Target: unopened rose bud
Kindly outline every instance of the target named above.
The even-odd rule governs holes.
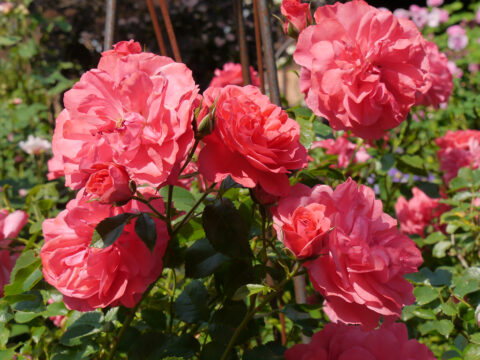
[[[296,39],[300,33],[308,26],[312,24],[313,22],[310,10],[310,3],[301,3],[301,0],[283,0],[281,8],[281,12],[286,18],[284,26],[284,30],[287,35]]]
[[[215,123],[215,113],[216,109],[215,104],[214,104],[207,114],[203,116],[199,122],[197,124],[197,130],[195,135],[196,139],[201,139],[206,136],[212,133],[214,129]],[[200,116],[202,116],[205,112],[206,111],[201,111],[199,115]]]

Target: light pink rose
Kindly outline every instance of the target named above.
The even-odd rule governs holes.
[[[448,11],[444,9],[440,9],[440,22],[442,23],[446,23],[449,19],[449,13]]]
[[[2,209],[0,212],[0,242],[7,239],[15,238],[19,233],[23,227],[27,224],[28,220],[28,216],[26,212],[18,210],[11,213],[8,212],[8,210]]]
[[[476,13],[475,20],[476,22],[480,24],[480,8],[479,8]]]
[[[479,71],[480,69],[480,65],[478,64],[477,64],[472,63],[468,65],[468,69],[470,73],[474,73]]]
[[[149,53],[139,53],[139,44],[131,42],[123,42],[116,45],[113,50],[103,53],[97,69],[91,70],[84,74],[79,81],[64,97],[65,109],[57,120],[57,125],[53,139],[53,149],[54,157],[49,163],[50,179],[65,173],[66,185],[74,189],[82,188],[98,164],[113,163],[124,168],[130,179],[139,184],[149,184],[156,187],[175,183],[181,166],[193,143],[193,131],[192,127],[193,111],[198,104],[198,89],[192,77],[191,71],[183,64],[174,62],[169,58]]]
[[[440,103],[446,103],[451,95],[453,88],[452,75],[448,67],[448,59],[444,53],[439,52],[437,45],[433,42],[425,41],[425,47],[430,65],[430,70],[429,74],[432,85],[430,89],[426,93],[420,94],[418,101],[419,104],[427,105],[431,105],[438,109]]]
[[[461,167],[470,166],[473,168],[480,168],[480,131],[476,130],[458,130],[456,131],[449,131],[442,137],[436,139],[435,142],[440,148],[437,154],[440,164],[440,170],[444,172],[444,180],[447,185],[449,184],[450,180],[456,177]]]
[[[18,257],[18,255],[13,254],[8,250],[0,250],[0,297],[3,297],[4,293],[4,286],[10,283],[10,275],[13,268]],[[1,242],[2,246],[5,246],[5,243]]]
[[[99,202],[105,204],[127,201],[132,197],[133,192],[129,184],[130,180],[127,173],[123,167],[110,163],[112,164],[95,164],[93,167],[92,172],[85,186],[85,191],[88,193],[99,197]]]
[[[214,76],[209,86],[212,87],[224,87],[228,85],[243,85],[243,81],[242,68],[241,64],[235,63],[225,63],[222,69],[216,69],[214,72]],[[260,80],[257,73],[251,65],[250,67],[250,74],[252,85],[259,87],[260,85]]]
[[[406,324],[400,323],[396,323],[388,325],[384,324],[378,329],[366,332],[357,327],[331,323],[326,325],[322,330],[314,334],[309,344],[298,344],[288,349],[285,353],[286,360],[395,360],[436,360],[433,354],[426,345],[419,343],[416,339],[409,340]]]
[[[154,218],[157,236],[155,248],[152,253],[134,231],[136,218],[129,222],[118,239],[111,245],[104,248],[91,247],[92,239],[96,225],[105,218],[125,213],[149,212],[149,208],[142,203],[131,201],[123,207],[115,207],[94,201],[82,190],[77,195],[56,218],[44,221],[43,228],[45,243],[40,252],[45,280],[64,295],[64,302],[69,309],[88,311],[98,308],[121,305],[132,307],[138,302],[146,288],[162,273],[162,258],[169,239],[164,221]],[[151,202],[155,208],[163,212],[163,200],[159,199]],[[149,197],[148,192],[144,196]]]
[[[412,190],[413,197],[408,201],[402,196],[399,197],[395,205],[395,209],[400,226],[401,231],[407,234],[416,234],[424,238],[424,228],[432,223],[432,221],[440,215],[437,211],[440,205],[439,200],[428,197],[423,191],[415,187]]]
[[[1,3],[0,4],[0,12],[4,14],[7,14],[11,12],[14,8],[14,4],[11,2],[3,2]]]
[[[309,3],[302,3],[301,0],[283,0],[281,7],[281,12],[286,18],[284,26],[284,30],[286,34],[291,35],[297,36],[302,31],[313,22]]]
[[[424,7],[421,7],[417,5],[413,4],[414,5],[411,5],[409,9],[410,11],[410,15],[411,19],[418,28],[421,29],[427,24],[429,16],[428,9]]]
[[[452,61],[448,61],[447,63],[447,67],[453,77],[458,78],[464,77],[463,76],[463,71],[458,67],[457,67],[456,63]]]
[[[347,134],[343,134],[343,135],[335,139],[329,139],[318,141],[312,143],[311,149],[320,148],[326,149],[326,154],[338,155],[338,167],[342,168],[346,168],[352,163],[363,163],[367,161],[370,157],[366,150],[366,146],[360,146],[357,150],[357,145],[349,141]]]
[[[419,92],[426,92],[431,85],[428,78],[429,64],[421,34],[411,21],[397,18],[390,12],[377,10],[363,1],[354,1],[344,4],[340,3],[319,7],[315,13],[317,25],[308,27],[300,34],[294,56],[295,61],[301,66],[300,83],[301,90],[306,96],[306,104],[316,115],[326,117],[335,130],[351,130],[354,135],[367,139],[377,139],[383,136],[386,130],[396,127],[405,119]]]
[[[398,8],[393,11],[393,13],[397,18],[401,18],[408,19],[410,18],[410,11],[402,8]]]
[[[274,211],[276,228],[281,241],[287,236],[281,232],[283,224],[289,224],[297,208],[306,208],[311,212],[309,224],[315,224],[314,219],[329,218],[331,230],[322,242],[315,240],[317,246],[313,255],[321,256],[304,264],[314,287],[326,300],[331,320],[362,325],[366,329],[376,328],[381,317],[386,321],[391,321],[400,316],[402,307],[414,303],[413,286],[402,276],[416,271],[422,260],[420,252],[413,241],[397,229],[397,222],[383,211],[381,201],[375,199],[374,191],[363,185],[359,185],[350,179],[333,190],[327,185],[318,185],[311,189],[299,183],[291,189],[290,195],[280,200]],[[315,235],[314,231],[300,233],[311,235],[313,241]],[[312,207],[320,204],[324,207]]]
[[[307,151],[300,143],[300,130],[297,122],[289,118],[286,112],[279,107],[271,103],[268,97],[262,94],[259,89],[253,86],[242,87],[230,85],[224,88],[208,88],[204,94],[203,106],[210,107],[216,100],[215,121],[215,127],[213,133],[203,138],[204,146],[201,150],[198,158],[199,172],[209,181],[220,182],[230,175],[234,181],[248,188],[253,188],[259,184],[268,193],[275,196],[282,196],[287,194],[290,188],[288,176],[292,170],[300,169],[307,165]]]

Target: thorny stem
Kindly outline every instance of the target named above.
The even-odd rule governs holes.
[[[179,176],[182,174],[185,169],[192,159],[194,155],[200,141],[199,139],[196,139],[194,144],[190,152],[187,157],[187,158],[180,171]]]
[[[147,205],[159,218],[165,222],[167,222],[167,220],[165,216],[163,215],[150,204],[150,201],[140,197],[136,196],[135,195],[132,199],[143,203]]]
[[[173,192],[174,186],[169,184],[168,189],[167,207],[166,212],[166,223],[169,236],[171,237],[173,232],[171,220],[172,204]]]
[[[259,305],[255,307],[256,298],[252,297],[249,310],[238,327],[237,327],[220,360],[226,360],[236,341],[240,334],[255,314],[259,311],[273,299],[280,294],[283,290],[284,286],[294,277],[300,268],[300,264],[297,262],[292,272],[288,274],[286,278],[277,286],[277,290],[267,295],[264,299]]]

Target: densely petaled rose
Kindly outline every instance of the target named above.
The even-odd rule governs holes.
[[[311,149],[320,148],[326,149],[326,154],[338,155],[338,167],[346,168],[352,163],[363,163],[367,161],[370,157],[366,150],[365,146],[361,146],[357,148],[357,145],[349,141],[347,134],[345,134],[335,139],[329,139],[317,141],[312,144]]]
[[[92,173],[87,181],[85,189],[87,193],[95,195],[99,197],[99,202],[105,204],[127,201],[132,197],[133,192],[129,184],[129,179],[128,175],[123,167],[113,164],[95,164],[92,168]]]
[[[125,213],[149,212],[148,206],[133,200],[122,207],[114,207],[94,201],[82,190],[67,205],[67,209],[63,211],[54,219],[48,219],[43,224],[45,243],[40,252],[43,266],[43,273],[46,281],[58,289],[64,296],[64,301],[68,308],[83,311],[121,304],[132,308],[138,301],[148,285],[160,275],[162,270],[162,258],[168,242],[168,236],[165,225],[162,221],[155,219],[157,239],[152,253],[134,231],[136,218],[126,225],[120,237],[111,245],[105,248],[91,247],[92,239],[96,225],[105,218]],[[162,199],[152,202],[157,209],[162,209]]]
[[[284,26],[284,30],[286,34],[293,33],[297,35],[313,22],[309,3],[301,3],[301,0],[283,0],[281,7],[281,12],[286,18]]]
[[[325,326],[322,330],[314,334],[309,344],[299,344],[292,347],[285,352],[285,360],[292,360],[401,360],[436,360],[433,354],[426,345],[419,343],[416,339],[409,340],[406,324],[400,323],[396,323],[388,325],[383,325],[378,329],[366,332],[357,327],[330,323]]]
[[[429,74],[432,84],[431,88],[425,93],[420,95],[418,102],[420,104],[427,105],[431,105],[438,108],[441,103],[446,103],[451,95],[453,87],[452,76],[448,67],[448,60],[445,54],[440,52],[436,44],[432,42],[426,41],[425,48],[427,52],[430,65],[430,70]]]
[[[306,94],[306,104],[317,115],[327,118],[334,130],[351,130],[354,135],[367,139],[378,139],[389,129],[396,127],[405,119],[410,109],[416,102],[417,93],[427,92],[431,84],[428,76],[429,64],[424,47],[424,40],[415,25],[409,20],[396,18],[391,12],[379,10],[362,1],[353,1],[345,4],[338,3],[332,6],[323,6],[317,9],[315,16],[317,25],[308,27],[300,34],[294,56],[295,61],[302,66],[300,78],[301,91]]]
[[[204,106],[210,106],[216,103],[214,132],[203,139],[205,145],[201,150],[198,160],[200,173],[209,181],[219,182],[230,176],[238,183],[248,188],[253,188],[259,184],[268,194],[281,196],[286,195],[290,188],[288,176],[291,170],[303,168],[307,163],[307,151],[299,142],[300,130],[297,122],[289,118],[286,112],[269,101],[268,97],[262,94],[259,89],[253,86],[242,87],[230,85],[224,88],[208,88],[204,94]]]
[[[424,228],[432,223],[432,220],[439,216],[438,210],[440,205],[439,200],[428,197],[423,191],[415,187],[412,190],[413,197],[408,201],[402,196],[398,198],[395,205],[395,209],[400,226],[401,231],[407,234],[416,234],[423,237],[424,235]]]
[[[460,168],[467,166],[474,168],[480,167],[480,131],[476,130],[459,130],[457,131],[449,131],[442,137],[435,140],[436,143],[440,148],[437,154],[440,164],[440,170],[444,172],[444,180],[447,186],[451,179],[456,177]]]
[[[243,81],[242,68],[241,64],[235,63],[225,63],[222,69],[216,69],[214,72],[214,76],[209,86],[212,87],[224,87],[228,85],[243,85]],[[252,85],[259,87],[260,85],[260,80],[257,71],[256,72],[252,66],[250,66],[250,74]]]
[[[97,164],[113,163],[123,167],[134,182],[141,184],[146,183],[155,186],[176,182],[181,164],[187,155],[193,141],[192,119],[198,91],[189,69],[183,64],[173,62],[170,58],[158,56],[150,53],[141,53],[139,44],[131,42],[123,42],[116,45],[114,50],[103,53],[97,69],[88,71],[74,87],[64,95],[65,111],[59,116],[53,140],[54,157],[49,163],[49,179],[65,174],[67,186],[76,189],[83,187]]]
[[[332,321],[341,321],[347,323],[358,323],[367,328],[376,327],[381,316],[388,320],[399,316],[403,306],[414,302],[413,287],[402,275],[415,272],[422,261],[421,255],[414,242],[398,230],[396,221],[383,211],[381,200],[375,200],[374,190],[362,185],[358,185],[350,179],[333,190],[329,186],[319,185],[311,189],[301,184],[295,185],[288,196],[280,200],[278,206],[274,211],[276,228],[279,229],[290,222],[296,208],[308,207],[311,212],[317,212],[316,217],[326,216],[330,221],[330,231],[322,249],[317,252],[318,258],[305,263],[314,288],[325,297],[330,310],[329,314]],[[312,204],[323,205],[324,208],[313,209]],[[314,231],[300,233],[316,235]],[[280,230],[280,239],[286,236]],[[316,219],[314,215],[310,215],[310,219]],[[316,223],[310,220],[311,225]]]

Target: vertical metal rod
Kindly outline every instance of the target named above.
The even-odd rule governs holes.
[[[116,0],[107,0],[106,9],[105,31],[104,40],[104,52],[112,48],[114,35],[115,18],[116,4]]]
[[[305,275],[301,275],[294,277],[294,286],[296,303],[299,304],[304,304],[307,302],[306,295],[306,286]],[[310,338],[302,334],[302,343],[306,344],[310,342]]]
[[[157,41],[158,45],[159,45],[160,53],[163,56],[167,56],[167,53],[164,41],[162,35],[160,27],[154,5],[152,0],[147,0],[147,4],[152,21]]]
[[[240,55],[242,69],[243,85],[251,84],[251,78],[249,68],[249,60],[247,47],[245,30],[243,14],[243,0],[233,0],[234,9],[234,13],[237,27],[237,33]]]
[[[168,11],[168,6],[167,8],[166,0],[160,0],[159,2],[162,15],[165,25],[170,43],[174,56],[175,61],[178,62],[182,62],[182,60],[180,54],[173,27],[170,18]]]
[[[265,92],[264,66],[263,61],[262,45],[260,29],[258,9],[258,0],[253,0],[254,19],[255,35],[256,50],[257,58],[257,67],[260,80],[260,88],[263,95]]]
[[[269,89],[269,95],[272,102],[280,107],[281,104],[280,94],[277,75],[277,71],[274,53],[274,47],[271,30],[270,19],[270,12],[269,12],[267,0],[258,0],[259,20],[261,33],[266,65],[268,85]]]

